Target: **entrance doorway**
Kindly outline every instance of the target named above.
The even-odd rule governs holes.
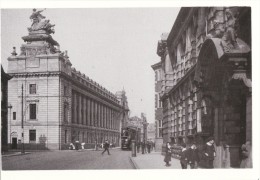
[[[12,141],[12,149],[17,149],[17,138],[14,138],[13,136]]]

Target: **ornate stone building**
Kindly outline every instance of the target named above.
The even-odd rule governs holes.
[[[153,69],[155,73],[155,150],[157,151],[161,151],[162,149],[163,139],[162,127],[163,117],[163,113],[162,102],[160,99],[160,93],[165,86],[164,85],[165,82],[163,77],[162,76],[162,67],[161,62],[159,62],[151,66]],[[163,33],[159,42],[159,45],[162,41],[166,41],[168,36],[168,33]],[[159,49],[159,46],[158,47]]]
[[[100,143],[107,139],[118,146],[120,141],[120,129],[121,123],[120,114],[123,108],[116,96],[81,72],[72,67],[67,51],[63,52],[59,51],[59,44],[54,40],[50,34],[54,32],[52,24],[41,15],[41,11],[34,10],[30,18],[34,21],[32,25],[28,30],[30,35],[21,38],[27,43],[21,46],[21,51],[19,55],[14,51],[8,59],[8,73],[14,77],[9,83],[9,91],[8,93],[9,101],[13,108],[11,110],[10,123],[8,129],[8,144],[17,143],[17,148],[24,141],[26,149],[63,149],[68,148],[69,143],[77,141],[86,143],[84,148],[93,147],[95,142]],[[21,122],[22,118],[24,122],[24,129],[21,128]],[[24,132],[24,138],[20,135]]]
[[[161,101],[163,102],[163,137],[164,143],[168,141],[177,144],[187,143],[188,145],[195,141],[199,146],[204,144],[209,136],[214,136],[217,155],[214,161],[214,167],[238,167],[241,161],[240,154],[240,146],[247,141],[252,141],[252,124],[251,69],[251,9],[248,7],[187,7],[181,9],[174,23],[167,40],[163,39],[159,41],[158,45],[157,54],[161,57],[162,81],[162,86],[160,94]]]

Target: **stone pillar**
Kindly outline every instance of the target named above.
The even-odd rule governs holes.
[[[246,141],[250,141],[252,144],[252,97],[251,95],[247,97],[246,102]]]
[[[106,107],[106,128],[109,129],[109,125],[108,127],[109,121],[109,116],[108,107]]]
[[[77,94],[75,91],[74,96],[74,108],[73,106],[74,110],[74,118],[73,122],[76,123],[77,123]]]
[[[86,120],[87,122],[86,113],[86,98],[87,97],[83,96],[83,124],[85,125],[87,124]]]
[[[90,120],[90,109],[91,103],[90,105],[90,100],[91,99],[87,98],[87,124],[89,127],[91,123]]]
[[[101,125],[99,126],[103,128],[103,104],[100,104],[100,119]]]
[[[82,124],[82,98],[80,94],[79,95],[79,100],[78,103],[79,105],[78,108],[79,106],[78,113],[79,118],[77,119],[79,119],[78,124]]]
[[[93,104],[92,99],[89,99],[89,105],[90,105],[89,109],[90,115],[89,113],[90,121],[90,126],[93,126]]]

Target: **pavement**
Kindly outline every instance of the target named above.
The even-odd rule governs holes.
[[[172,166],[168,167],[165,166],[164,157],[161,153],[162,152],[155,152],[153,151],[150,153],[143,154],[139,153],[138,152],[136,157],[131,157],[130,155],[130,161],[135,169],[181,169],[181,167],[180,163],[178,159],[172,158],[170,163],[171,165]]]

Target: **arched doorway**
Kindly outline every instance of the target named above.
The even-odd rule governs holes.
[[[194,77],[195,83],[199,91],[198,96],[198,103],[200,111],[201,123],[201,131],[198,135],[198,139],[203,143],[205,143],[205,139],[210,136],[214,137],[217,149],[218,156],[215,161],[216,167],[224,167],[223,162],[229,161],[232,167],[239,167],[240,161],[240,148],[247,138],[247,131],[251,131],[250,127],[246,127],[248,119],[247,115],[250,108],[248,102],[248,96],[250,96],[250,89],[249,85],[251,81],[247,77],[248,70],[247,66],[249,61],[251,62],[250,57],[250,48],[242,41],[238,39],[238,44],[247,48],[240,49],[236,49],[233,51],[225,52],[223,48],[221,39],[217,38],[212,38],[205,41],[200,51]],[[223,153],[230,153],[230,159],[224,159],[223,157]]]

